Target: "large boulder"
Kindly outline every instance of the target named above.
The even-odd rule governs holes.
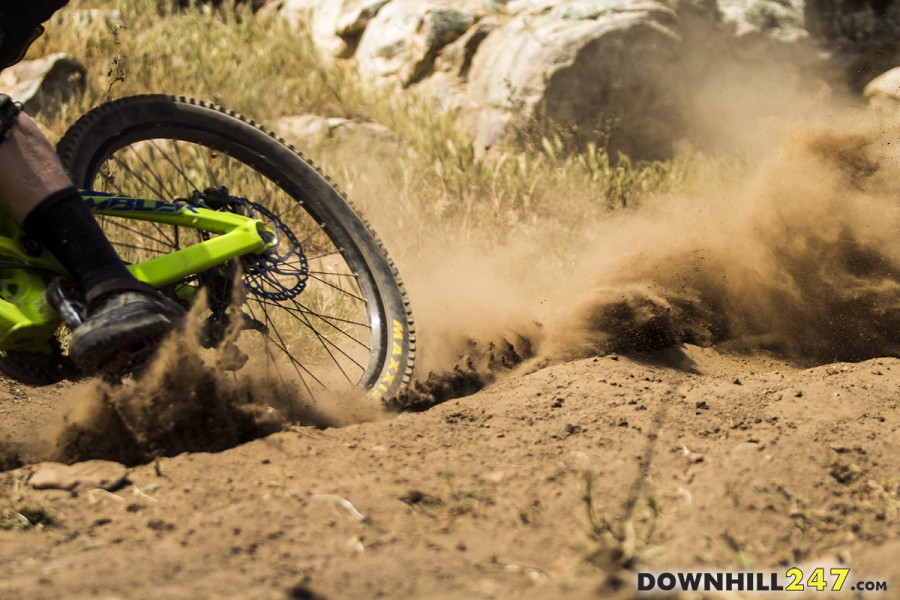
[[[0,88],[15,100],[22,103],[25,111],[32,115],[42,112],[46,113],[55,110],[59,104],[75,94],[82,94],[85,88],[86,67],[70,55],[59,53],[35,60],[23,61],[3,71],[0,75]]]
[[[897,45],[900,38],[900,3],[895,0],[805,0],[804,10],[805,26],[812,35],[844,45],[854,47],[864,47],[876,44],[892,44]]]
[[[328,56],[339,58],[349,58],[354,54],[361,35],[369,23],[389,0],[332,0],[320,3],[314,13],[311,22],[311,32],[316,46]]]
[[[360,38],[369,23],[390,0],[275,0],[263,8],[262,14],[279,14],[293,24],[306,23],[314,43],[325,59],[348,58],[354,54]]]
[[[290,19],[307,19],[315,44],[327,57],[353,57],[363,77],[404,87],[416,86],[436,98],[443,106],[460,111],[463,123],[477,134],[480,149],[492,146],[509,133],[511,122],[523,123],[537,115],[572,124],[588,132],[596,131],[599,122],[617,121],[613,148],[643,159],[667,156],[681,126],[666,82],[680,45],[679,23],[674,10],[662,0],[606,0],[584,1],[515,0],[511,2],[465,0],[279,0],[279,10]]]
[[[719,0],[718,9],[722,17],[722,21],[733,26],[737,36],[756,34],[763,34],[784,41],[792,41],[806,37],[807,33],[804,27],[804,0]]]
[[[592,2],[551,2],[547,0],[518,0],[507,4],[510,20],[490,33],[481,43],[468,71],[469,97],[478,99],[483,107],[476,126],[480,146],[491,146],[506,129],[505,124],[539,115],[558,121],[573,123],[586,132],[595,131],[604,120],[615,119],[618,133],[612,148],[641,158],[658,158],[668,155],[679,128],[678,112],[667,84],[671,70],[679,58],[681,41],[676,15],[666,4],[652,0],[600,0]]]
[[[443,48],[465,34],[482,15],[481,2],[471,1],[431,0],[391,0],[382,7],[367,24],[359,42],[355,56],[361,72],[369,76],[398,83],[404,86],[408,86],[427,76],[433,67],[434,61]]]
[[[478,115],[487,108],[479,97],[467,94],[468,80],[473,60],[481,44],[491,32],[502,25],[503,21],[494,15],[486,15],[479,20],[462,35],[442,48],[435,58],[430,62],[426,77],[420,77],[416,83],[416,89],[427,95],[441,108],[456,114],[474,131],[477,127]]]

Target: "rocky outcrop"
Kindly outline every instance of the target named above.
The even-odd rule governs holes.
[[[475,129],[481,133],[480,145],[488,146],[496,141],[497,123],[512,121],[517,115],[542,113],[556,121],[573,123],[586,132],[593,131],[604,118],[614,117],[619,130],[628,134],[619,140],[616,149],[635,156],[657,159],[667,153],[676,134],[677,112],[671,104],[672,96],[667,90],[667,75],[678,55],[681,42],[676,14],[662,3],[651,1],[550,2],[545,0],[522,0],[509,3],[510,19],[485,37],[472,61],[468,74],[468,95],[484,106]]]
[[[358,48],[355,54],[361,72],[379,78],[393,80],[406,87],[418,82],[432,70],[436,58],[445,47],[466,33],[481,16],[478,9],[479,3],[454,2],[446,1],[394,0],[385,4],[370,21],[361,36]]]
[[[668,156],[684,128],[681,104],[688,65],[683,59],[696,23],[726,31],[732,18],[731,35],[760,32],[779,40],[796,40],[803,36],[792,32],[801,19],[797,7],[769,10],[779,18],[765,19],[766,8],[738,10],[740,2],[722,12],[710,0],[513,0],[508,2],[475,0],[283,0],[277,4],[284,15],[294,19],[308,19],[316,46],[328,57],[354,59],[362,75],[388,84],[425,91],[445,108],[458,112],[461,122],[476,135],[476,144],[481,150],[495,145],[512,131],[538,118],[567,123],[590,135],[605,136],[613,149],[638,158],[661,158]],[[758,0],[758,6],[769,6],[767,0]]]
[[[316,46],[325,58],[348,58],[353,55],[360,38],[368,23],[389,0],[291,0],[274,0],[262,8],[261,15],[280,15],[293,24],[306,23]]]
[[[226,0],[159,0],[160,6],[171,5],[182,9],[191,7],[197,4],[206,5],[210,5],[216,7],[221,7]],[[266,4],[266,0],[234,0],[236,5],[241,5],[245,4],[250,5],[253,10],[257,10],[261,8]]]
[[[317,48],[334,60],[352,59],[363,76],[393,86],[423,91],[443,107],[452,110],[475,135],[478,148],[490,148],[512,132],[545,118],[600,138],[612,148],[636,158],[662,158],[670,155],[691,117],[692,84],[706,76],[740,79],[765,66],[769,78],[795,84],[825,64],[815,44],[824,40],[870,48],[882,38],[896,40],[900,17],[890,25],[841,17],[853,4],[857,15],[892,16],[900,3],[891,0],[440,0],[276,0],[266,7],[296,21],[307,21]]]

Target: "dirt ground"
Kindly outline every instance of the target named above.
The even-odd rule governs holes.
[[[900,360],[889,358],[803,369],[759,355],[734,355],[688,345],[660,354],[630,357],[611,355],[518,370],[480,392],[421,412],[333,429],[294,428],[220,453],[187,453],[128,470],[127,481],[112,492],[36,490],[27,485],[33,465],[0,474],[3,502],[43,508],[51,522],[28,530],[0,531],[0,597],[5,598],[565,598],[634,596],[636,571],[751,569],[784,573],[788,565],[851,567],[850,580],[888,581],[888,592],[869,592],[866,597],[895,598],[900,546],[898,476]],[[40,391],[3,381],[0,415],[7,438],[34,435],[76,395],[68,385]]]

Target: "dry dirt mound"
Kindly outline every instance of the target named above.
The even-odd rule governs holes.
[[[330,430],[294,429],[217,454],[186,454],[132,469],[125,485],[112,493],[36,491],[26,484],[31,467],[6,473],[0,479],[5,504],[46,516],[49,523],[26,531],[0,531],[0,589],[4,598],[108,597],[183,598],[243,597],[262,598],[567,598],[634,595],[634,571],[685,568],[784,570],[784,565],[846,563],[856,579],[898,580],[895,557],[900,546],[895,450],[900,443],[897,397],[900,360],[882,359],[803,370],[771,359],[739,357],[688,346],[642,359],[609,356],[562,364],[504,380],[471,397],[446,402],[428,412]]]

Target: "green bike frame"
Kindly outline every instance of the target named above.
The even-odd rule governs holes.
[[[262,253],[277,244],[276,235],[260,220],[228,212],[215,211],[177,202],[167,202],[82,190],[81,195],[92,213],[129,220],[147,221],[203,230],[217,235],[209,239],[136,264],[129,264],[128,268],[137,279],[159,288],[223,264],[239,256]],[[68,274],[65,268],[47,251],[27,245],[22,229],[5,215],[0,214],[0,350],[38,351],[46,348],[46,341],[59,327],[61,319],[45,298],[46,285],[56,276]]]

